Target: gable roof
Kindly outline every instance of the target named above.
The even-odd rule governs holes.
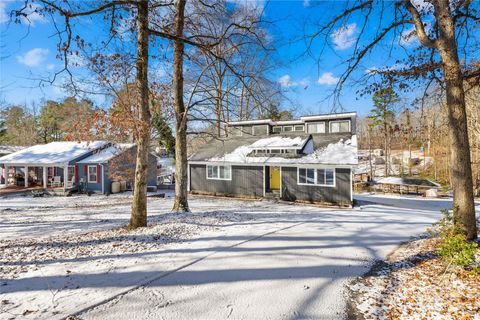
[[[68,163],[95,150],[108,145],[108,142],[104,141],[81,142],[69,141],[67,142],[53,142],[46,144],[33,146],[10,154],[0,158],[0,164],[23,165],[68,165]]]
[[[189,161],[223,162],[234,163],[255,163],[293,164],[297,163],[306,164],[322,164],[355,165],[358,163],[357,154],[357,141],[356,136],[349,133],[340,133],[338,134],[312,135],[305,134],[300,135],[251,136],[243,137],[230,137],[213,139],[201,147],[193,154],[189,157]],[[288,145],[298,147],[301,143],[303,147],[309,141],[313,141],[313,152],[293,158],[285,158],[280,155],[260,156],[252,157],[248,156],[254,149],[265,149],[266,147],[257,147],[261,145],[268,145],[268,148],[284,148]]]
[[[136,145],[132,143],[125,143],[123,144],[116,144],[104,149],[99,150],[92,155],[82,160],[78,161],[78,163],[96,163],[98,164],[105,163],[129,149]]]

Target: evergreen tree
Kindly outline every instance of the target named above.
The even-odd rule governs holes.
[[[398,96],[392,88],[383,88],[374,93],[372,98],[374,107],[371,111],[371,115],[369,116],[373,121],[371,125],[381,127],[384,135],[384,145],[385,167],[385,177],[389,176],[389,158],[390,154],[389,150],[390,142],[390,132],[392,128],[392,124],[394,116],[394,106],[399,100]]]

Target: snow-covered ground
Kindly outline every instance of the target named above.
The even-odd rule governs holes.
[[[344,317],[345,303],[344,284],[353,277],[363,274],[375,259],[382,259],[400,243],[420,233],[440,216],[437,205],[427,202],[421,208],[399,207],[392,205],[371,204],[352,209],[340,209],[264,201],[246,201],[197,197],[190,198],[191,214],[171,214],[172,198],[149,198],[150,227],[132,232],[120,227],[128,222],[130,206],[128,195],[103,196],[51,197],[42,198],[16,197],[1,199],[0,204],[0,319],[55,319],[78,313],[81,319],[186,319],[190,318],[201,319],[289,319],[296,318],[339,319]]]

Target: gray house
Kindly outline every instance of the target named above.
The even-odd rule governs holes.
[[[284,200],[317,203],[332,203],[349,206],[352,202],[352,169],[357,163],[357,141],[355,133],[356,112],[334,114],[326,114],[302,117],[298,120],[284,121],[259,120],[232,122],[228,124],[228,137],[213,139],[190,156],[188,165],[189,189],[191,193],[256,198],[267,197],[279,198]]]

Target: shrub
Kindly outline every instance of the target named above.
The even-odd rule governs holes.
[[[475,262],[475,255],[478,245],[475,243],[471,243],[467,241],[465,236],[460,229],[454,227],[452,211],[446,210],[442,210],[443,217],[428,230],[430,234],[441,239],[438,251],[436,252],[450,265],[454,265],[464,267],[473,265]]]
[[[465,267],[471,265],[475,262],[475,255],[477,248],[477,243],[470,243],[465,240],[465,236],[462,234],[456,234],[448,236],[442,240],[438,252],[440,256],[450,264],[458,266]]]

